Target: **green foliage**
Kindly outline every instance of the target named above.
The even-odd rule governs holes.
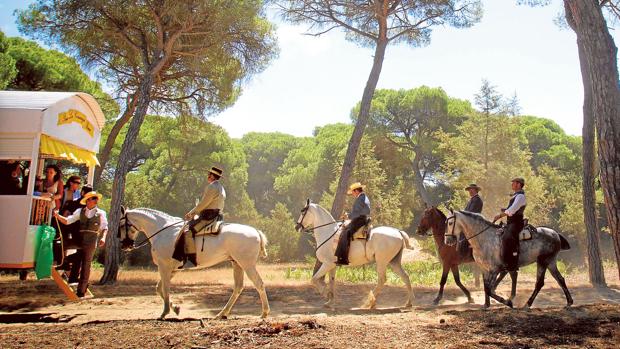
[[[4,33],[0,30],[0,90],[6,88],[13,80],[17,74],[16,61],[12,56],[6,52],[9,46],[9,42],[6,37]]]
[[[277,203],[269,218],[263,220],[259,227],[266,235],[269,242],[267,246],[268,250],[268,257],[271,262],[287,262],[299,259],[298,248],[298,242],[300,233],[295,230],[295,222],[292,216],[286,207],[281,203]]]
[[[14,90],[39,91],[77,91],[89,93],[96,99],[108,119],[114,118],[118,113],[118,105],[108,94],[103,91],[99,83],[90,79],[88,75],[84,73],[79,64],[72,58],[59,51],[44,49],[35,42],[16,37],[7,38],[0,32],[0,65],[1,69],[7,69],[9,66],[1,62],[3,60],[12,61],[15,69],[13,76],[4,87]],[[0,82],[7,73],[0,71]]]

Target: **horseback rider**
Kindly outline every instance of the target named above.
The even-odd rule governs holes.
[[[202,199],[199,203],[184,216],[185,220],[189,221],[186,230],[184,231],[185,239],[184,251],[188,260],[197,266],[196,255],[196,251],[194,237],[200,229],[196,227],[202,222],[209,222],[217,218],[224,207],[226,196],[224,188],[219,181],[223,174],[223,170],[213,166],[209,171],[207,179],[209,184],[205,187]]]
[[[481,213],[483,208],[483,201],[479,195],[479,191],[482,189],[477,184],[473,183],[468,185],[465,189],[469,194],[470,198],[466,205],[464,211],[476,213]],[[457,250],[460,258],[465,259],[473,253],[471,246],[464,236],[465,235],[459,235],[459,240],[457,244]]]
[[[526,207],[526,200],[525,193],[523,189],[525,182],[523,178],[518,177],[513,179],[511,185],[514,192],[506,209],[501,209],[501,213],[495,216],[494,222],[506,216],[507,222],[502,238],[502,257],[506,266],[507,271],[517,271],[518,267],[519,234],[525,225],[524,218],[524,211]]]
[[[364,192],[365,186],[358,182],[351,184],[347,193],[348,194],[353,196],[356,198],[351,211],[348,215],[350,222],[343,230],[340,236],[337,248],[335,253],[338,265],[348,265],[349,263],[348,258],[350,243],[355,232],[360,228],[367,224],[368,217],[370,214],[370,200]]]
[[[473,183],[468,185],[465,189],[469,194],[470,198],[464,210],[467,211],[477,213],[481,213],[483,208],[483,201],[479,195],[479,191],[482,189],[477,184]]]

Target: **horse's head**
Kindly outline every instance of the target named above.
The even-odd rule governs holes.
[[[121,207],[121,213],[122,215],[119,221],[118,237],[121,243],[121,249],[124,251],[128,251],[133,247],[136,237],[140,230],[131,222],[127,212],[124,207]]]
[[[310,223],[310,218],[311,214],[308,214],[310,207],[311,202],[308,198],[305,205],[303,209],[302,207],[301,213],[296,223],[295,227],[296,231],[301,232],[306,229],[306,228]]]
[[[446,218],[445,239],[444,241],[446,245],[451,246],[456,245],[457,241],[457,237],[460,233],[459,222],[457,222],[458,212],[454,212],[450,208],[450,215]]]

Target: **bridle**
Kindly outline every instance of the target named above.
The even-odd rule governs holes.
[[[313,226],[309,228],[304,227],[302,223],[308,211],[309,206],[308,205],[302,209],[302,215],[298,221],[295,228],[301,232],[311,232],[318,228],[330,225],[335,223],[337,224],[345,222],[342,220],[336,221],[316,226]],[[316,247],[315,252],[326,243],[331,240],[333,236],[337,233],[340,227],[340,224],[338,224],[334,232],[329,237]]]
[[[125,246],[134,245],[126,251],[132,251],[140,248],[144,246],[155,236],[170,227],[180,223],[185,222],[183,220],[177,221],[167,225],[157,231],[149,237],[148,237],[136,246],[134,239],[129,238],[129,228],[133,228],[139,232],[140,230],[137,226],[130,222],[126,211],[121,218],[121,220],[125,219],[125,232],[126,236],[121,242],[121,246]],[[119,223],[119,228],[117,236],[120,240],[121,235],[120,228],[121,225]]]
[[[456,241],[456,235],[454,234],[454,230],[456,226],[456,220],[457,216],[453,212],[452,216],[447,218],[446,221],[448,228],[450,227],[450,223],[449,225],[450,220],[454,220],[452,227],[452,231],[448,233],[445,234],[445,237],[450,237],[455,239]],[[462,240],[467,241],[473,239],[481,234],[490,228],[494,226],[489,224],[488,224],[486,228],[485,228],[468,238],[466,237]]]

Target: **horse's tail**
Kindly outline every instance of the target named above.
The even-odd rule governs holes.
[[[405,248],[413,250],[414,249],[410,243],[408,234],[404,231],[401,231],[399,230],[400,233],[403,238],[404,242],[404,244]]]
[[[568,241],[562,234],[558,233],[561,244],[561,250],[568,250],[571,248],[570,245]]]
[[[257,229],[258,234],[259,234],[261,254],[262,257],[265,258],[268,256],[266,248],[267,240],[266,236],[265,235],[262,231],[258,230]]]

